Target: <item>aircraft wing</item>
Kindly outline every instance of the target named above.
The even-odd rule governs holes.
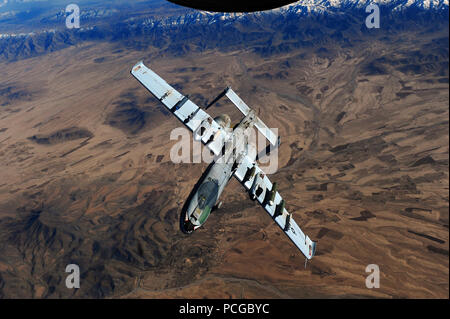
[[[273,184],[256,163],[247,156],[245,156],[235,172],[234,175],[249,192],[255,196],[257,201],[262,205],[265,210],[274,220],[283,231],[306,257],[307,259],[311,259],[314,255],[316,247],[316,243],[311,240],[308,236],[304,234],[300,228],[285,208],[283,204],[281,195],[276,191],[274,196],[272,205],[269,203],[268,196],[270,196]]]
[[[172,113],[186,126],[193,132],[195,141],[201,140],[216,156],[221,153],[224,142],[230,137],[228,132],[221,127],[212,117],[185,96],[180,93],[150,69],[146,67],[142,61],[132,68],[131,74],[167,108]]]

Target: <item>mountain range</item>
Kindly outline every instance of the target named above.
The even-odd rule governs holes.
[[[315,46],[330,40],[338,41],[345,45],[351,45],[351,39],[375,33],[364,27],[366,15],[365,8],[369,3],[378,3],[381,8],[381,29],[389,33],[400,31],[420,23],[428,28],[438,28],[441,23],[448,21],[448,0],[398,1],[354,1],[346,0],[322,1],[302,0],[275,10],[244,14],[214,13],[187,9],[168,3],[169,2],[153,1],[139,1],[130,7],[117,0],[117,7],[111,6],[106,7],[98,2],[86,1],[86,10],[81,1],[81,28],[70,30],[65,28],[65,11],[61,9],[55,13],[50,14],[41,7],[35,15],[31,9],[25,22],[17,18],[19,14],[8,16],[8,10],[0,14],[0,31],[3,24],[13,29],[0,32],[0,59],[13,60],[26,58],[61,49],[85,41],[115,41],[127,46],[143,49],[151,47],[163,48],[179,55],[188,50],[200,51],[211,48],[229,49],[246,46],[250,43],[254,50],[265,53],[278,52],[292,46]],[[282,41],[274,41],[274,35],[279,29],[283,32]],[[37,1],[24,2],[14,1],[3,6],[21,3],[24,7]]]

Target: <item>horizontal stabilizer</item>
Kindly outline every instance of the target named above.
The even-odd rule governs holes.
[[[244,116],[248,115],[251,109],[231,88],[227,88],[226,95],[233,103],[243,114]],[[277,135],[271,130],[270,130],[262,120],[257,117],[256,119],[255,126],[261,134],[266,137],[269,142],[274,146],[277,144]]]
[[[250,109],[242,99],[230,88],[227,89],[226,95],[244,115],[245,117],[250,111]]]

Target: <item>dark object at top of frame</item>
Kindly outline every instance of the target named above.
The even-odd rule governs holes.
[[[225,0],[167,0],[176,4],[196,9],[209,11],[220,12],[247,12],[260,11],[272,9],[277,8],[297,1],[289,0]]]

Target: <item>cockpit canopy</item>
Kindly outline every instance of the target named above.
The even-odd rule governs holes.
[[[218,191],[219,187],[217,181],[213,180],[209,180],[204,183],[199,187],[198,194],[197,203],[198,201],[198,207],[202,210],[206,208],[207,207],[212,208],[215,204],[218,198]]]

